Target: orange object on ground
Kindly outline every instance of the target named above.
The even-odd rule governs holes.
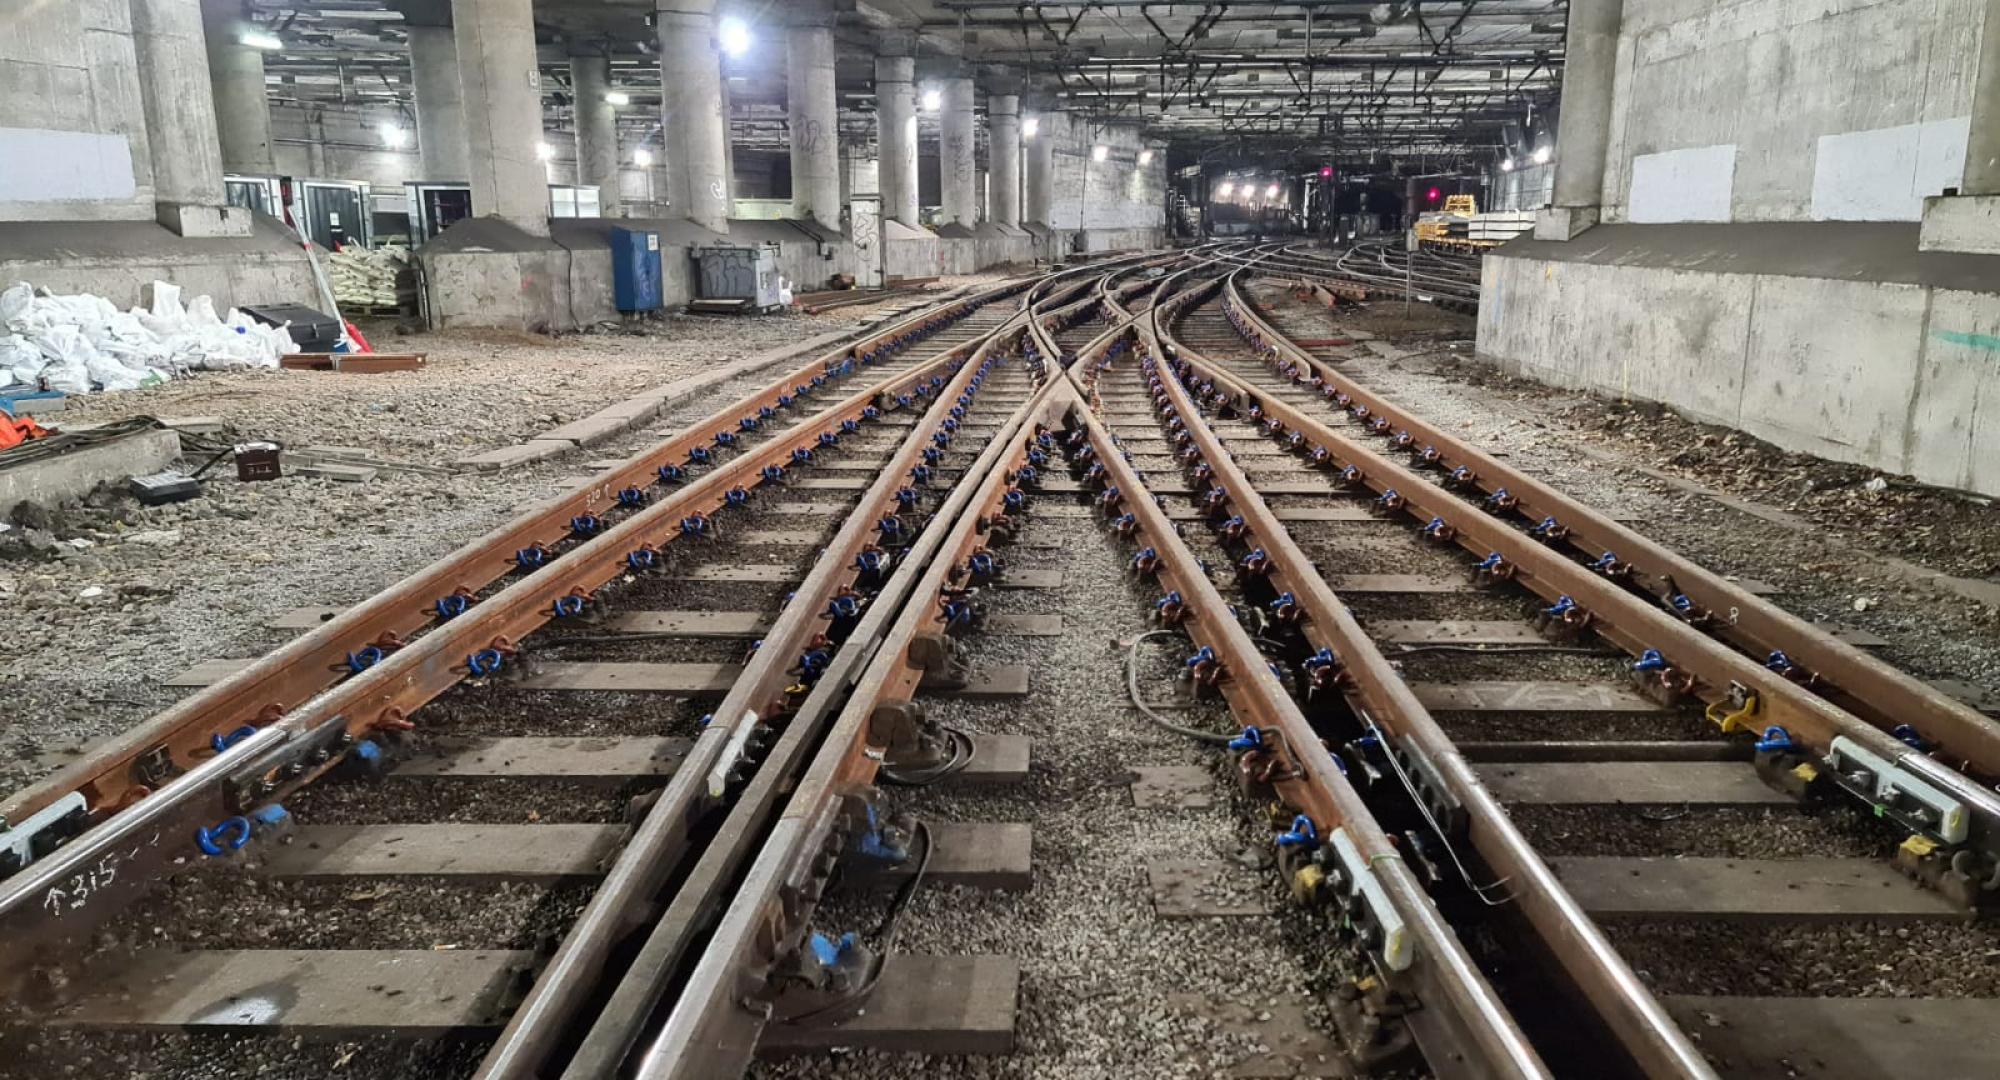
[[[0,450],[4,450],[33,439],[47,436],[50,432],[38,424],[28,416],[17,417],[0,410]]]

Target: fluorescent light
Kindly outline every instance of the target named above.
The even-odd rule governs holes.
[[[385,122],[379,126],[379,132],[384,143],[391,148],[400,148],[408,142],[409,134],[407,130],[393,123]]]
[[[262,50],[277,50],[283,47],[282,41],[273,34],[255,29],[245,29],[239,35],[238,39],[241,44]]]
[[[1514,170],[1516,166],[1515,159],[1510,156],[1502,160],[1500,164],[1500,169],[1504,172],[1510,172]]]
[[[1149,165],[1153,157],[1153,151],[1149,148],[1141,151],[1138,156],[1137,160],[1137,164],[1142,167]]]
[[[1031,116],[1022,120],[1021,131],[1024,138],[1032,138],[1036,136],[1039,130],[1039,117]]]
[[[1276,198],[1280,192],[1280,185],[1276,183],[1272,183],[1266,189],[1265,194],[1267,198]]]
[[[721,49],[727,56],[740,57],[748,51],[753,41],[749,27],[741,19],[732,16],[724,19],[719,27],[718,38]]]
[[[1546,145],[1537,148],[1534,152],[1533,159],[1536,164],[1545,164],[1549,162],[1552,156],[1552,148]]]
[[[1109,151],[1108,145],[1098,144],[1093,147],[1092,154],[1093,161],[1102,163],[1108,159]]]
[[[624,106],[629,105],[631,100],[629,94],[621,91],[611,91],[604,95],[605,102],[614,106]]]
[[[547,161],[553,158],[555,152],[553,146],[545,141],[537,143],[536,151],[536,155],[540,160]]]
[[[1218,197],[1223,198],[1228,198],[1234,191],[1235,185],[1229,181],[1222,182],[1217,190]]]
[[[634,156],[634,161],[636,165],[643,168],[652,166],[653,160],[653,156],[649,149],[642,148],[635,151]]]
[[[936,111],[940,109],[942,101],[942,95],[940,89],[932,88],[924,90],[921,96],[921,107],[927,111]]]

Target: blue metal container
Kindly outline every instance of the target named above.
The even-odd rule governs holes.
[[[662,266],[659,233],[651,231],[637,231],[614,227],[610,231],[610,244],[614,276],[614,302],[619,311],[628,313],[660,310],[663,304]]]

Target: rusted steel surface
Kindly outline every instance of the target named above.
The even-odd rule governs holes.
[[[513,582],[374,664],[288,709],[262,729],[276,731],[275,761],[228,754],[236,769],[217,779],[222,791],[173,783],[138,804],[161,798],[181,805],[155,809],[189,832],[200,820],[190,815],[219,801],[230,814],[241,814],[296,789],[336,763],[348,747],[378,730],[404,727],[418,707],[470,675],[472,664],[492,664],[501,673],[520,666],[513,654],[526,635],[557,616],[557,604],[590,606],[593,592],[652,560],[661,545],[677,541],[685,519],[712,514],[727,503],[730,490],[754,486],[762,468],[791,462],[793,450],[816,446],[823,432],[839,432],[844,421],[861,422],[879,396],[893,397],[942,371],[971,348],[965,345],[883,382],[863,388],[797,426],[677,489],[531,574]],[[0,884],[0,953],[48,943],[31,932],[46,921],[48,891],[89,872],[81,842],[62,847]],[[139,885],[167,851],[150,847],[136,854],[117,877],[120,893]],[[120,814],[84,834],[118,828]],[[490,550],[482,558],[495,564],[507,560],[509,554]],[[91,908],[93,916],[115,906],[102,900]],[[77,932],[89,928],[86,919],[69,919]],[[271,668],[269,657],[255,668]]]
[[[1439,524],[1433,533],[1479,557],[1499,556],[1496,568],[1558,607],[1567,596],[1572,616],[1598,635],[1636,657],[1658,649],[1668,666],[1662,677],[1675,680],[1675,690],[1709,704],[1726,730],[1778,726],[1822,754],[1836,736],[1845,736],[1864,749],[1935,784],[1972,811],[1974,833],[1989,842],[2000,840],[2000,800],[1981,786],[1670,613],[1667,608],[1484,511],[1382,453],[1284,401],[1261,395],[1208,361],[1186,353],[1194,371],[1244,407],[1255,406],[1283,432],[1300,432],[1304,449],[1325,448],[1332,471],[1352,470],[1350,483],[1374,491],[1384,512]],[[1730,703],[1733,687],[1756,698],[1756,710],[1745,713]]]
[[[160,776],[192,767],[213,754],[211,739],[246,726],[263,726],[347,677],[350,654],[407,640],[438,621],[437,603],[453,596],[475,594],[516,571],[515,552],[554,549],[570,536],[570,522],[578,516],[603,514],[616,505],[620,490],[657,484],[661,466],[683,466],[693,449],[712,446],[717,432],[734,432],[740,418],[778,407],[864,349],[858,345],[817,358],[678,435],[625,462],[593,483],[553,498],[265,656],[250,668],[178,703],[150,720],[103,742],[87,756],[0,803],[0,819],[17,823],[72,792],[82,794],[94,816],[113,811],[141,797],[158,783],[135,773],[142,756],[160,763]],[[907,320],[864,343],[874,351],[946,312],[997,301],[1022,288],[1013,284]]]
[[[987,544],[1006,510],[1006,497],[1033,444],[1035,425],[1060,399],[1063,383],[1041,389],[1010,418],[940,511],[937,520],[954,522],[947,537],[928,529],[920,540],[929,550],[903,564],[902,595],[910,598],[859,674],[850,699],[840,712],[667,1015],[666,1023],[637,1060],[637,1076],[701,1078],[735,1076],[748,1065],[767,1014],[759,1006],[770,969],[802,939],[822,882],[818,863],[848,829],[849,799],[871,786],[882,754],[871,745],[871,722],[879,706],[911,700],[926,670],[911,659],[911,645],[918,635],[945,633],[943,594],[956,582],[963,583],[971,554]],[[616,1062],[601,1056],[585,1065],[601,1068]]]
[[[524,1077],[546,1074],[553,1045],[590,1001],[616,943],[631,930],[631,910],[656,901],[660,889],[687,856],[687,824],[725,800],[712,777],[731,766],[724,756],[740,750],[743,729],[766,730],[789,716],[789,725],[724,824],[701,853],[701,862],[678,891],[624,979],[594,1023],[569,1072],[591,1076],[616,1063],[609,1059],[631,1043],[657,1001],[658,981],[682,956],[694,935],[709,925],[727,898],[720,889],[698,887],[732,880],[792,771],[785,763],[810,745],[812,695],[823,700],[840,686],[833,671],[811,681],[796,666],[807,649],[833,650],[821,634],[831,602],[855,584],[859,557],[873,546],[877,523],[897,512],[899,488],[924,485],[911,477],[933,440],[968,407],[1003,328],[976,346],[932,402],[781,612],[663,793],[653,804],[611,873],[484,1061],[482,1077]],[[859,626],[841,648],[863,648],[869,631]]]
[[[1556,958],[1646,1075],[1663,1078],[1713,1076],[1705,1060],[1532,848],[1450,739],[1314,567],[1204,420],[1192,397],[1170,372],[1154,380],[1164,416],[1180,417],[1215,485],[1227,493],[1225,514],[1241,516],[1247,525],[1247,544],[1268,555],[1268,576],[1275,591],[1295,597],[1302,614],[1297,628],[1314,647],[1332,651],[1338,683],[1359,717],[1379,726],[1387,742],[1406,741],[1420,750],[1453,798],[1466,808],[1471,842]],[[1193,350],[1175,342],[1180,357],[1192,358]]]
[[[1792,682],[1886,731],[1908,724],[1948,756],[1968,763],[1983,775],[2000,779],[2000,725],[1960,702],[1641,535],[1542,482],[1498,460],[1349,379],[1289,341],[1242,298],[1233,281],[1225,286],[1225,300],[1287,376],[1311,387],[1358,418],[1381,418],[1390,438],[1407,431],[1412,453],[1435,447],[1444,470],[1469,469],[1471,498],[1485,499],[1502,490],[1517,502],[1514,512],[1530,523],[1552,518],[1568,531],[1565,545],[1587,560],[1611,553],[1662,606],[1678,592],[1693,603],[1695,619],[1719,637],[1762,659],[1781,652],[1794,666]]]

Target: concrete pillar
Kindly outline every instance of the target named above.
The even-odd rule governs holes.
[[[971,77],[951,77],[944,80],[942,90],[940,160],[942,223],[960,225],[970,230],[977,222],[977,199],[975,161],[975,91]]]
[[[221,151],[216,121],[214,91],[208,68],[202,9],[199,0],[130,0],[131,21],[157,216],[160,223],[182,236],[248,236],[251,220],[248,210],[226,206]]]
[[[2000,196],[2000,0],[1986,0],[1980,39],[1979,63],[1975,77],[1970,130],[1960,194],[1971,196]]]
[[[605,98],[610,91],[610,70],[608,57],[601,54],[572,56],[570,60],[577,127],[578,184],[599,186],[600,217],[611,218],[624,217],[619,181],[620,159],[616,107]]]
[[[879,182],[882,198],[883,215],[912,228],[921,228],[918,195],[917,119],[914,59],[907,56],[880,55],[876,59],[875,80],[876,84],[879,154]]]
[[[1966,154],[1958,196],[1927,196],[1922,205],[1919,250],[1995,255],[2000,253],[2000,0],[1985,0]]]
[[[543,135],[541,98],[531,0],[454,0],[452,10],[467,128],[468,172],[475,215],[501,218],[534,235],[548,236],[548,190],[546,169],[536,152]]]
[[[1553,208],[1538,217],[1536,233],[1538,239],[1568,240],[1597,223],[1614,105],[1613,94],[1618,36],[1622,22],[1623,0],[1573,0],[1570,6],[1555,165]]]
[[[663,88],[664,165],[667,178],[666,196],[675,212],[712,231],[725,232],[733,205],[728,176],[728,134],[719,59],[714,37],[714,0],[658,0],[658,27]]]
[[[412,72],[421,179],[446,182],[468,182],[470,175],[467,122],[459,70],[457,45],[452,26],[446,21],[435,25],[411,25],[406,29]]]
[[[998,224],[1011,227],[1019,225],[1021,218],[1021,142],[1017,95],[995,94],[988,97],[989,139],[989,217]]]
[[[842,202],[835,71],[835,48],[831,15],[812,8],[795,16],[787,38],[787,89],[793,217],[813,220],[838,229]]]
[[[203,0],[202,7],[207,56],[223,167],[226,172],[265,174],[275,172],[262,50],[243,44],[240,37],[247,21],[242,0]]]
[[[1026,154],[1025,195],[1025,218],[1030,222],[1053,227],[1054,155],[1058,129],[1062,126],[1060,114],[1044,109],[1036,118],[1037,130],[1033,136],[1024,136]]]

